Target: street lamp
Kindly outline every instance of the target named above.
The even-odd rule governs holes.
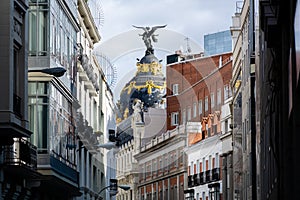
[[[94,145],[99,148],[104,148],[110,150],[114,148],[116,148],[116,143],[114,142],[110,142],[102,144]]]
[[[55,77],[59,77],[63,76],[66,71],[66,69],[62,67],[54,67],[54,68],[38,69],[32,69],[27,71],[30,72],[39,72],[55,76]]]
[[[117,179],[110,179],[110,185],[103,188],[98,192],[98,195],[102,194],[100,193],[109,188],[110,189],[110,193],[113,195],[116,195],[118,188],[120,188],[126,191],[130,189],[130,186],[126,185],[118,185],[118,183]],[[99,195],[99,199],[101,198]]]

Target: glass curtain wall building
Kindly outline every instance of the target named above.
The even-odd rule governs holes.
[[[75,117],[77,106],[76,94],[77,52],[77,32],[79,32],[79,26],[77,22],[77,0],[29,0],[29,52],[28,65],[29,69],[28,82],[28,109],[30,129],[33,133],[31,137],[31,142],[37,146],[38,155],[38,170],[45,176],[47,170],[52,170],[55,175],[54,179],[60,179],[62,184],[56,184],[56,187],[65,188],[67,192],[59,194],[50,194],[53,195],[64,195],[61,198],[67,199],[73,196],[79,195],[78,190],[78,173],[76,170]],[[67,72],[61,77],[57,77],[37,71],[44,69],[57,67],[64,68]],[[41,185],[39,190],[42,191],[47,188],[47,183],[45,180]],[[49,165],[49,169],[39,167]],[[30,72],[30,70],[35,70],[35,72]],[[44,190],[50,193],[50,190]]]
[[[29,116],[30,128],[33,132],[39,134],[33,134],[31,138],[32,143],[37,146],[38,153],[50,153],[56,154],[66,159],[71,163],[75,163],[75,126],[73,118],[73,111],[71,102],[67,98],[63,96],[55,86],[48,82],[41,82],[37,81],[35,82],[29,82],[28,86],[29,88],[28,92],[29,96]]]
[[[215,33],[204,35],[204,55],[207,56],[219,54],[229,52],[233,51],[232,50],[232,42],[230,30],[225,30],[227,31],[223,31]]]

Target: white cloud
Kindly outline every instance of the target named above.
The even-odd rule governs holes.
[[[154,0],[150,1],[140,0],[109,0],[105,1],[102,1],[102,6],[104,14],[104,25],[100,31],[102,35],[103,40],[106,40],[125,31],[128,31],[134,28],[130,25],[149,26],[168,24],[167,29],[176,31],[193,39],[199,42],[203,40],[203,34],[211,33],[229,29],[231,22],[231,16],[233,15],[235,8],[235,0],[187,0],[183,1],[167,0]]]

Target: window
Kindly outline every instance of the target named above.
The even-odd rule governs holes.
[[[178,164],[177,154],[177,150],[174,154],[174,167],[177,168]]]
[[[184,125],[186,121],[186,111],[185,108],[182,112],[182,121]]]
[[[34,56],[45,56],[47,53],[47,41],[48,35],[47,31],[48,23],[47,25],[48,17],[48,9],[47,2],[43,3],[38,3],[38,5],[31,5],[29,11],[29,55]]]
[[[94,99],[93,102],[93,113],[92,111],[93,117],[93,128],[96,130],[98,130],[98,126],[97,128],[98,123],[97,119],[98,113],[97,115],[98,111],[98,108],[97,103]]]
[[[212,168],[212,156],[210,154],[208,164],[208,170],[211,170]]]
[[[13,66],[14,70],[13,75],[13,109],[14,113],[20,117],[22,117],[21,105],[22,99],[20,96],[20,74],[19,57],[19,49],[14,44],[13,55]]]
[[[200,173],[200,164],[198,159],[196,163],[197,164],[196,169],[196,173]]]
[[[190,121],[191,119],[191,107],[188,107],[187,112],[187,120]]]
[[[164,159],[164,171],[168,171],[169,170],[168,166],[169,168],[168,163],[169,165],[169,158],[168,160],[169,155],[167,154],[165,154]]]
[[[178,95],[178,84],[173,84],[172,87],[173,95]]]
[[[199,111],[199,115],[202,114],[202,100],[200,100],[199,103],[199,109],[198,107]]]
[[[208,96],[206,96],[205,99],[205,111],[208,111]]]
[[[156,175],[157,169],[157,167],[156,160],[153,160],[152,163],[152,173],[153,171]]]
[[[224,123],[225,128],[224,126],[225,130],[225,133],[229,132],[228,131],[228,120],[226,119]]]
[[[172,113],[171,114],[171,124],[172,126],[177,125],[178,125],[178,112],[174,112]]]
[[[162,157],[160,157],[159,160],[159,164],[158,171],[161,172],[162,172],[162,167],[163,169],[162,162]]]
[[[211,101],[211,108],[213,108],[215,103],[214,99],[215,101],[214,97],[214,93],[211,93],[211,97],[210,95]]]
[[[197,104],[195,101],[193,104],[193,117],[194,119],[197,115]]]
[[[221,89],[218,89],[217,92],[217,105],[220,105],[221,103]]]
[[[219,155],[217,152],[215,155],[215,168],[219,168],[220,167],[219,164]]]
[[[231,89],[229,86],[230,85],[225,85],[224,88],[224,100],[226,100],[231,97],[232,94]]]
[[[49,113],[48,115],[49,101],[48,95],[49,89],[49,84],[46,82],[28,82],[28,104],[29,120],[30,124],[29,125],[30,129],[33,133],[31,136],[31,142],[36,146],[39,153],[47,153],[48,147],[47,141],[48,129],[48,122],[54,123],[53,126],[57,120],[61,120],[61,115],[57,112],[54,113],[53,109],[50,109],[50,115],[53,120],[49,121]],[[56,135],[59,135],[58,140],[56,138],[56,144],[58,148],[56,152],[58,153],[60,149],[59,148],[62,143],[62,138],[60,138],[63,132],[61,130],[64,128],[58,124],[58,126],[54,127],[56,132],[61,131]],[[50,149],[53,150],[53,147],[50,146]]]

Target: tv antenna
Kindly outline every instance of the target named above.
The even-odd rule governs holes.
[[[95,53],[97,59],[101,67],[106,78],[108,84],[111,89],[115,86],[117,79],[117,70],[115,66],[113,65],[108,57],[101,53],[97,52],[98,53]]]
[[[188,54],[192,52],[190,45],[190,39],[187,37],[185,38],[186,42],[186,52],[184,53]]]

